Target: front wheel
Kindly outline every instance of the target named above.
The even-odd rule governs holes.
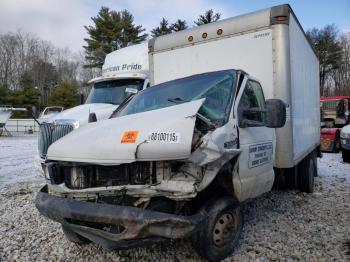
[[[213,202],[203,209],[208,213],[208,217],[201,230],[198,231],[192,238],[192,244],[197,253],[210,261],[218,261],[223,259],[232,254],[237,244],[241,234],[243,225],[243,217],[239,206],[231,197],[223,197]]]
[[[342,149],[342,157],[344,162],[350,162],[350,150]]]

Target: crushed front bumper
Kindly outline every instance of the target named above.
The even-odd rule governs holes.
[[[202,223],[207,217],[207,213],[200,213],[190,216],[181,216],[133,207],[80,201],[55,196],[48,194],[47,185],[41,189],[36,198],[36,206],[39,211],[43,215],[68,227],[75,232],[92,241],[108,249],[119,249],[142,245],[150,241],[156,241],[165,238],[170,238],[175,239],[188,237],[201,227]],[[116,226],[124,229],[120,232],[111,232],[104,229],[111,226]]]

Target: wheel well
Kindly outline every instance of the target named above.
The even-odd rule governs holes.
[[[238,160],[238,157],[235,157],[224,164],[219,171],[213,180],[205,189],[198,193],[197,198],[196,196],[195,202],[202,203],[206,202],[219,197],[228,196],[235,198],[233,184],[233,170],[237,160]]]

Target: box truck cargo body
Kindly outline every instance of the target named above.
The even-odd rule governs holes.
[[[291,9],[288,4],[198,27],[153,39],[149,43],[150,78],[153,86],[141,91],[123,104],[107,119],[86,125],[60,139],[49,147],[45,164],[45,176],[48,184],[37,194],[36,205],[42,214],[60,223],[68,239],[77,243],[95,242],[107,248],[125,248],[164,238],[191,238],[194,249],[202,256],[212,261],[223,259],[232,253],[239,240],[243,222],[240,204],[271,190],[277,174],[288,187],[312,193],[317,172],[317,153],[320,121],[319,112],[318,61]]]
[[[157,84],[174,79],[204,72],[223,70],[231,68],[241,69],[258,79],[264,90],[265,98],[280,98],[287,104],[287,121],[284,127],[276,130],[275,168],[290,168],[294,166],[319,145],[320,124],[319,105],[319,62],[302,29],[296,17],[288,5],[283,5],[228,19],[176,33],[159,37],[149,42],[150,56],[150,79],[152,84]]]

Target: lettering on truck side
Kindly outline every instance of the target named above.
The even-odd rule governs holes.
[[[250,145],[249,148],[249,168],[254,168],[261,165],[268,163],[272,161],[272,142],[267,142],[269,143],[265,143]]]
[[[140,70],[142,69],[142,65],[136,64],[124,64],[116,66],[106,68],[102,70],[102,73],[105,73],[115,71],[129,71],[136,70],[134,71]]]

